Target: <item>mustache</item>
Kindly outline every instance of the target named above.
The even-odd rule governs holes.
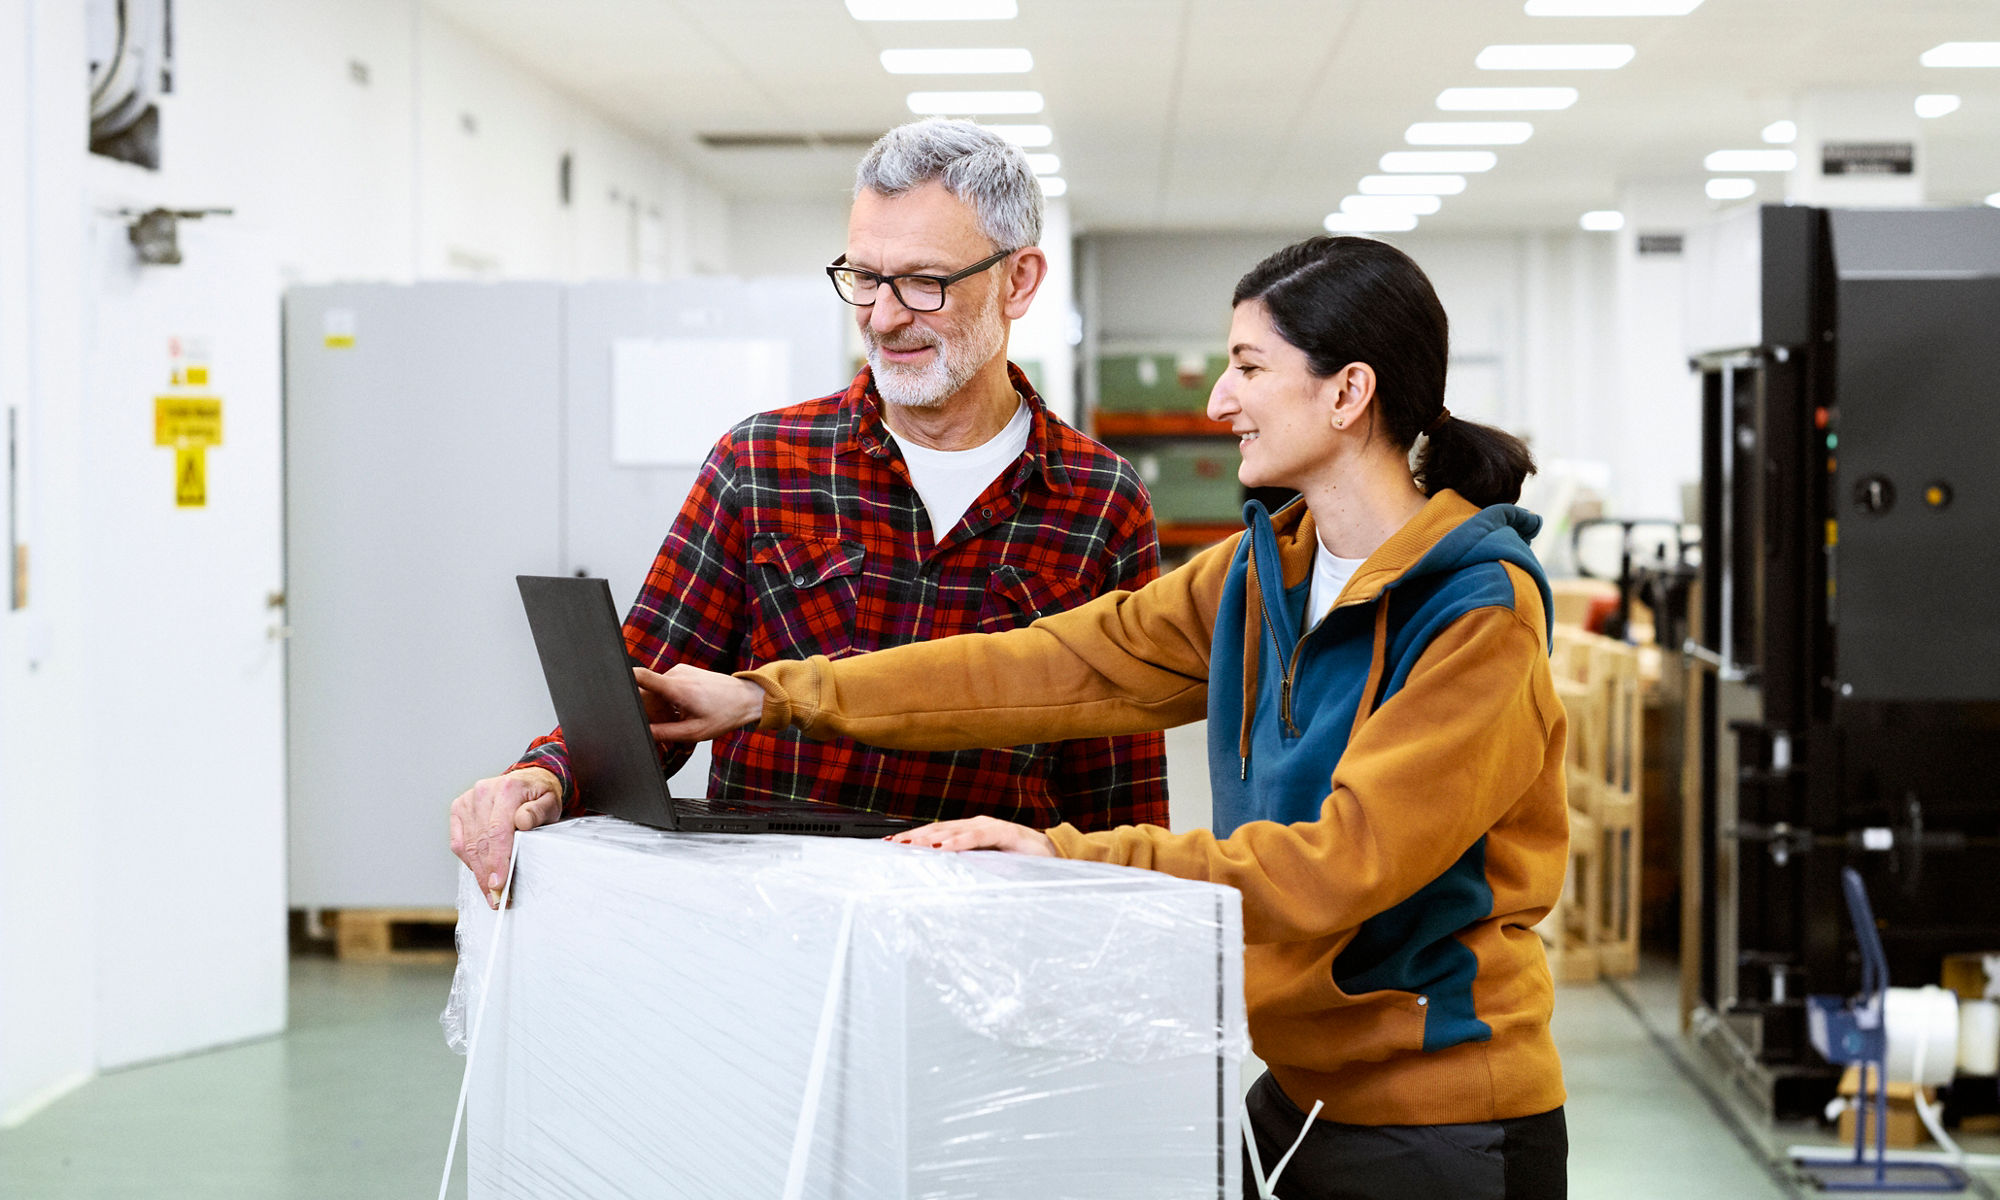
[[[909,336],[887,335],[875,335],[871,333],[868,338],[869,343],[874,346],[891,350],[904,351],[928,347],[936,347],[942,344],[942,339],[934,336],[920,335]]]

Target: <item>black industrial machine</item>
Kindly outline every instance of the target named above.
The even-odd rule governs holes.
[[[1844,210],[1771,205],[1688,240],[1694,331],[1710,349],[1698,355],[1704,444],[1700,584],[1685,648],[1692,670],[1684,944],[1692,1033],[1733,1067],[1740,1083],[1779,1116],[1815,1112],[1836,1081],[1807,1041],[1806,994],[1851,992],[1860,976],[1854,938],[1841,919],[1841,868],[1855,866],[1873,894],[1891,977],[1900,983],[1936,982],[1945,953],[2000,949],[2000,209]]]

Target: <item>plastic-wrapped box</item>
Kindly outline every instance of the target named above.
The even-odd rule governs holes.
[[[838,838],[678,836],[593,816],[520,836],[511,910],[496,955],[470,1081],[467,1154],[471,1197],[662,1197],[878,1200],[991,1197],[1160,1200],[1241,1196],[1238,1062],[1246,1050],[1239,895],[1231,889],[1131,869],[989,853],[955,855]],[[460,1047],[478,1006],[495,915],[461,872],[460,966],[444,1025]]]

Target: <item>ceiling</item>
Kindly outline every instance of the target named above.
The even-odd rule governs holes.
[[[1004,118],[1052,125],[1078,230],[1314,228],[1417,120],[1531,119],[1536,131],[1525,145],[1497,148],[1501,163],[1424,220],[1424,229],[1573,228],[1580,212],[1616,206],[1623,181],[1680,179],[1699,198],[1708,151],[1758,147],[1764,125],[1794,115],[1798,96],[1817,89],[1877,89],[1962,95],[1958,112],[1923,123],[1925,168],[1931,199],[1969,203],[2000,190],[2000,69],[1924,69],[1918,55],[1941,42],[2000,40],[2000,6],[1992,0],[1708,0],[1687,17],[1547,18],[1525,16],[1520,0],[1019,0],[1020,16],[1006,21],[859,22],[836,0],[426,0],[433,11],[671,150],[732,197],[844,198],[858,151],[852,144],[721,150],[703,144],[700,134],[873,134],[911,117],[903,98],[911,90],[1034,88],[1048,99],[1041,116]],[[1472,60],[1489,43],[1625,42],[1637,48],[1632,64],[1616,71],[1480,71]],[[1026,46],[1035,70],[1010,76],[890,76],[878,62],[885,48]],[[1568,111],[1524,114],[1440,114],[1434,100],[1446,86],[1574,85],[1582,98]],[[1765,176],[1759,196],[1781,198],[1782,178]]]

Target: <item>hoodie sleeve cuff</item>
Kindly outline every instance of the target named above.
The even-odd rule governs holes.
[[[813,722],[820,715],[821,659],[805,661],[780,661],[749,671],[736,672],[734,677],[756,683],[765,693],[761,716],[753,728],[761,732],[774,732],[796,727],[810,735]]]

